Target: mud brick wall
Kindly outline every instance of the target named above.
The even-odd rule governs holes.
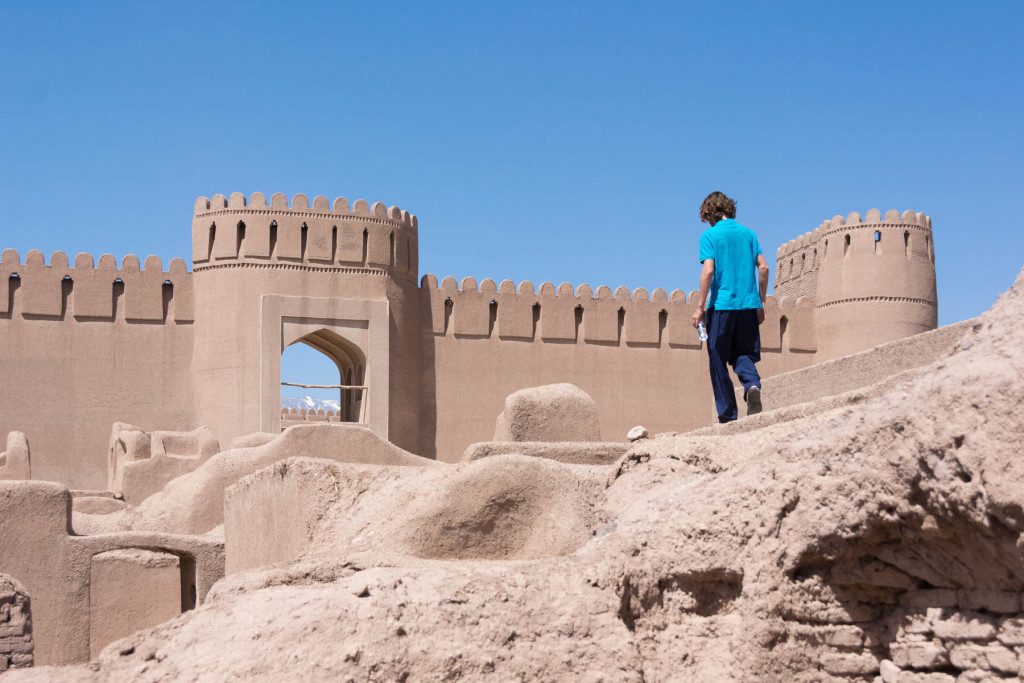
[[[1024,614],[1021,610],[1021,593],[1011,590],[974,590],[938,588],[904,590],[890,584],[903,582],[896,569],[879,567],[875,585],[845,585],[808,580],[796,587],[781,612],[785,624],[774,633],[779,656],[788,651],[793,657],[808,659],[797,667],[813,674],[813,680],[836,681],[867,681],[887,683],[968,683],[978,681],[1018,681],[1024,660]]]
[[[0,672],[13,668],[29,667],[33,665],[33,646],[31,617],[29,597],[21,584],[4,574],[0,574]]]

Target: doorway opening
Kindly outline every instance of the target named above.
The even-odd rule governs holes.
[[[298,421],[346,422],[359,423],[366,422],[365,408],[368,388],[365,384],[365,357],[355,345],[330,330],[322,329],[304,336],[292,343],[283,351],[281,361],[281,385],[282,429]]]

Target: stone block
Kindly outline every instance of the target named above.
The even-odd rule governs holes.
[[[961,612],[944,619],[938,619],[933,622],[933,632],[935,636],[944,640],[987,640],[996,637],[996,621],[990,616],[974,612]]]
[[[950,663],[957,668],[966,670],[977,669],[988,671],[994,669],[993,660],[1004,667],[998,670],[1017,673],[1017,660],[1016,653],[1000,645],[981,645],[969,643],[955,645],[950,651]]]
[[[1003,673],[1008,673],[1017,674],[1019,670],[1019,661],[1017,653],[1011,649],[997,645],[990,645],[986,654],[991,670]]]
[[[911,668],[920,669],[937,668],[949,664],[949,655],[944,647],[934,642],[928,643],[896,643],[891,648],[891,657],[894,664],[901,668]]]
[[[966,590],[962,589],[957,592],[957,601],[960,608],[968,610],[984,610],[1004,614],[1015,614],[1020,612],[1020,596],[1018,592],[1014,591],[980,590]]]
[[[785,606],[783,610],[784,617],[790,620],[819,624],[843,625],[873,622],[879,618],[881,611],[879,606],[855,602],[843,604],[810,601],[806,602],[794,602]]]
[[[890,659],[884,659],[880,661],[879,670],[879,675],[883,683],[896,683],[901,670]]]
[[[627,440],[632,442],[648,438],[649,436],[649,431],[644,427],[639,425],[630,429],[627,435]]]
[[[29,635],[18,635],[20,636],[4,639],[0,639],[0,651],[12,656],[16,653],[28,654],[32,654],[34,649],[32,640]]]
[[[22,624],[12,625],[0,625],[0,641],[10,638],[16,638],[22,636],[25,630],[25,626],[23,622]]]
[[[979,683],[987,680],[992,682],[993,678],[992,673],[982,670],[975,669],[962,672],[956,677],[956,683]],[[1002,683],[1003,678],[997,679]]]
[[[1001,623],[998,634],[998,640],[1005,645],[1016,646],[1024,645],[1024,619],[1018,618],[1006,619]]]
[[[939,672],[907,672],[905,671],[900,673],[897,679],[897,683],[955,683],[956,679],[951,675]]]
[[[901,632],[909,634],[931,635],[933,630],[933,619],[927,615],[920,613],[907,615],[900,625]]]
[[[32,654],[15,654],[10,657],[10,666],[17,668],[25,668],[33,666],[34,658]]]
[[[899,601],[902,606],[923,608],[932,607],[950,608],[957,606],[957,591],[950,589],[931,589],[929,590],[908,591],[901,596]]]
[[[856,626],[850,625],[848,626],[839,626],[830,631],[826,632],[823,638],[824,642],[830,646],[844,648],[859,648],[863,646],[864,642],[864,631]]]
[[[879,660],[871,654],[827,654],[821,660],[822,668],[828,673],[838,675],[849,675],[862,676],[879,672]]]
[[[858,585],[907,589],[915,587],[916,583],[904,572],[886,563],[874,560],[854,565],[840,565],[833,569],[832,578],[835,583],[846,585]]]
[[[504,411],[497,418],[494,441],[530,441],[553,442],[565,441],[574,442],[600,441],[600,430],[596,403],[588,394],[572,384],[555,384],[524,389],[513,393],[506,398]]]

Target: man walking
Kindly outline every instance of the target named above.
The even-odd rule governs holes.
[[[760,344],[759,325],[765,320],[764,305],[769,274],[769,269],[754,232],[735,221],[736,202],[721,192],[712,192],[700,206],[700,220],[711,225],[700,237],[700,260],[702,264],[698,305],[692,319],[694,328],[705,320],[711,377],[719,423],[737,420],[737,407],[734,388],[726,365],[732,365],[743,386],[748,415],[761,412],[761,379],[754,363],[760,362]]]

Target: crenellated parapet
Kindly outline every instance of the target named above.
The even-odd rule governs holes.
[[[290,205],[285,194],[274,193],[268,202],[264,193],[256,192],[247,198],[241,193],[198,198],[195,204],[193,223],[193,265],[195,272],[222,267],[285,268],[332,272],[366,272],[415,278],[418,271],[418,224],[415,216],[394,206],[389,208],[379,202],[371,205],[361,198],[351,204],[342,196],[331,202],[323,195],[314,197],[311,203],[305,194],[295,194]]]
[[[921,212],[888,210],[884,216],[878,209],[871,209],[863,217],[857,212],[850,213],[845,219],[838,215],[821,223],[818,228],[786,243],[777,250],[775,293],[780,296],[813,296],[818,306],[851,297],[841,291],[837,297],[829,290],[834,289],[834,283],[826,282],[826,292],[819,291],[819,272],[827,255],[833,258],[854,259],[853,267],[868,267],[873,271],[884,263],[882,278],[875,283],[881,288],[892,286],[900,287],[904,283],[908,260],[919,261],[924,270],[933,269],[934,257],[930,217]],[[875,264],[860,263],[861,258],[880,262]]]
[[[421,290],[429,315],[423,318],[433,335],[467,339],[608,345],[612,346],[699,349],[701,345],[691,321],[700,292],[654,290],[600,287],[595,290],[589,285],[543,283],[538,287],[526,280],[518,285],[507,279],[499,284],[488,278],[479,283],[472,277],[464,278],[461,283],[448,276],[439,283],[435,275],[427,274],[421,279]],[[808,297],[797,298],[768,296],[765,304],[766,320],[761,329],[762,347],[765,351],[788,350],[813,352],[816,348],[813,301]]]
[[[42,253],[36,250],[28,251],[23,263],[14,249],[6,249],[0,257],[0,314],[21,315],[26,317],[112,320],[123,319],[129,322],[166,322],[189,323],[193,321],[193,282],[184,260],[177,258],[172,259],[166,272],[159,257],[149,256],[142,265],[136,255],[126,255],[118,268],[115,258],[109,254],[102,255],[97,263],[91,255],[84,253],[76,255],[73,267],[64,251],[53,252],[48,265]]]
[[[778,249],[775,294],[779,296],[808,296],[814,299],[820,361],[862,351],[876,345],[933,329],[937,326],[937,295],[931,218],[920,212],[888,210],[884,215],[875,208],[862,216],[854,211],[845,218],[836,216]]]

